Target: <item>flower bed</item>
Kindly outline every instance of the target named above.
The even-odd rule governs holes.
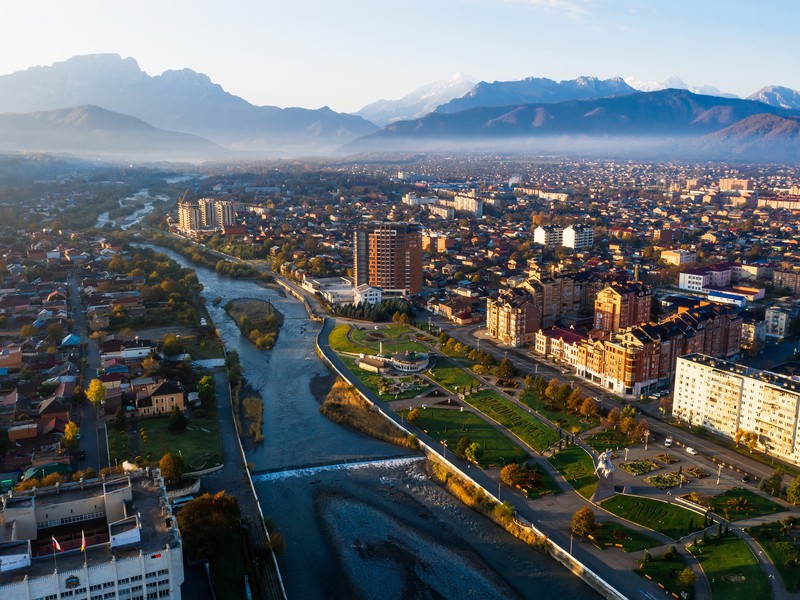
[[[701,479],[709,476],[709,473],[698,467],[691,467],[684,470],[684,473],[688,474],[688,475],[697,479]]]
[[[673,464],[679,462],[679,458],[667,453],[663,453],[656,456],[655,458],[660,461],[668,465]]]
[[[651,472],[660,468],[661,468],[661,465],[650,459],[640,459],[621,464],[620,467],[627,472],[636,476]]]
[[[645,481],[650,484],[661,489],[668,489],[679,485],[681,481],[685,483],[689,481],[687,477],[672,470],[671,472],[655,475],[645,478]]]

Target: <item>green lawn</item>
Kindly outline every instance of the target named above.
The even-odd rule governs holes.
[[[596,417],[586,421],[578,414],[571,413],[566,410],[560,410],[550,406],[545,402],[539,399],[536,393],[527,388],[520,397],[520,401],[551,421],[567,431],[574,434],[596,427],[600,423]]]
[[[690,591],[679,585],[676,579],[676,573],[681,571],[687,566],[681,557],[676,553],[675,557],[671,559],[667,559],[663,556],[652,557],[650,561],[646,562],[640,562],[639,568],[634,570],[634,572],[664,586],[667,591],[679,595],[684,591]]]
[[[352,326],[350,336],[355,343],[380,351],[381,341],[383,342],[383,350],[385,354],[414,351],[424,353],[430,352],[427,347],[416,341],[416,332],[408,326],[396,324],[391,324],[383,326],[379,325],[377,330],[374,326],[365,326],[361,329]]]
[[[438,383],[455,394],[457,388],[460,393],[471,385],[476,387],[482,384],[472,376],[461,369],[455,362],[445,358],[438,357],[434,368],[429,372],[429,376]]]
[[[491,391],[486,390],[466,397],[465,401],[510,430],[537,452],[541,452],[559,440],[558,433],[542,422],[532,414],[528,413],[510,401]]]
[[[127,433],[119,431],[116,427],[109,425],[107,429],[107,433],[109,456],[111,464],[115,464],[120,463],[131,458],[128,448]]]
[[[478,464],[483,468],[498,466],[512,462],[521,462],[529,456],[520,448],[505,436],[472,412],[462,412],[452,409],[428,408],[420,411],[420,418],[416,426],[438,441],[445,440],[450,450],[455,450],[459,440],[464,436],[468,436],[472,442],[476,442],[480,444],[484,452]],[[406,416],[409,412],[403,410],[402,414]]]
[[[710,507],[713,512],[734,521],[767,515],[785,510],[774,502],[747,489],[738,487],[730,489],[721,494],[710,498]]]
[[[770,590],[767,578],[754,555],[744,541],[733,535],[729,535],[716,545],[713,540],[696,546],[692,545],[689,549],[700,564],[711,586],[712,599],[727,600],[750,600],[770,597]]]
[[[616,430],[595,433],[585,438],[584,441],[598,452],[603,452],[607,450],[616,450],[629,445],[627,436]]]
[[[658,531],[676,540],[702,527],[702,516],[676,505],[652,499],[618,494],[600,503],[602,508],[616,515],[653,530]]]
[[[221,341],[217,338],[212,339],[195,337],[187,338],[182,337],[180,341],[184,346],[185,350],[190,354],[193,360],[203,360],[219,358],[224,358],[224,351]]]
[[[182,433],[173,433],[168,430],[169,417],[160,417],[159,418],[141,419],[138,423],[139,430],[144,429],[147,435],[147,441],[140,440],[140,455],[145,456],[150,453],[151,460],[157,461],[165,454],[169,452],[175,454],[180,453],[187,465],[187,470],[199,470],[211,467],[222,463],[222,453],[218,422],[213,419],[192,419],[186,431]]]
[[[775,565],[781,576],[785,588],[790,592],[800,591],[800,565],[787,564],[787,557],[785,547],[785,543],[791,543],[788,537],[783,534],[781,523],[771,523],[751,528],[751,533]]]
[[[594,472],[595,467],[592,459],[580,446],[569,446],[552,456],[549,460],[561,474],[579,494],[588,499],[593,495],[597,487],[598,479]]]
[[[331,332],[329,338],[329,345],[335,352],[340,353],[342,352],[351,353],[378,354],[378,350],[365,345],[357,344],[351,342],[347,335],[351,328],[349,324],[342,324],[336,326]]]
[[[609,521],[601,524],[592,534],[592,541],[601,548],[610,547],[620,547],[624,552],[642,551],[647,548],[650,548],[662,545],[662,543],[643,533],[638,532],[621,524]]]

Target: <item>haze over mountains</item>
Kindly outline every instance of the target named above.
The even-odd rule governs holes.
[[[518,81],[473,82],[463,76],[421,87],[399,99],[374,102],[352,115],[329,110],[256,106],[228,92],[201,73],[186,69],[150,76],[131,58],[107,54],[74,57],[66,61],[0,76],[0,150],[72,153],[147,159],[194,160],[325,154],[341,149],[345,152],[409,150],[473,150],[484,149],[587,153],[613,150],[616,154],[782,160],[797,156],[800,92],[769,85],[742,101],[711,86],[690,86],[676,77],[659,83],[589,77],[560,81],[532,76]]]

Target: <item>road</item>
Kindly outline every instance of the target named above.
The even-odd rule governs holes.
[[[79,462],[79,468],[91,467],[97,471],[109,466],[106,429],[105,421],[99,418],[97,412],[91,403],[87,401],[80,409],[80,449],[86,452],[86,460]],[[86,390],[92,378],[96,377],[100,366],[100,352],[96,340],[90,338],[86,316],[86,308],[83,304],[76,275],[73,271],[69,278],[70,300],[74,325],[74,333],[80,336],[84,344],[85,354],[82,361],[79,383]]]

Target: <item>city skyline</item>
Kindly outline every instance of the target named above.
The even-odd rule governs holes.
[[[216,3],[175,1],[165,5],[146,0],[138,4],[135,13],[115,4],[84,0],[66,4],[48,0],[36,3],[8,5],[3,36],[5,50],[0,57],[0,73],[5,74],[83,54],[112,53],[133,57],[148,74],[155,75],[167,70],[188,68],[204,73],[228,91],[258,105],[317,107],[326,105],[337,111],[354,112],[375,100],[400,98],[421,85],[450,78],[459,71],[476,80],[514,80],[532,76],[563,80],[583,75],[661,81],[675,75],[692,85],[714,85],[724,92],[746,96],[769,84],[800,89],[800,75],[788,67],[800,59],[790,28],[800,10],[795,3],[774,2],[766,9],[753,3],[712,1],[698,5],[622,0],[604,4],[591,0],[439,0],[431,4],[413,0],[399,9],[377,3],[368,5],[352,0],[332,4],[306,0],[290,3],[241,1],[221,13]]]

